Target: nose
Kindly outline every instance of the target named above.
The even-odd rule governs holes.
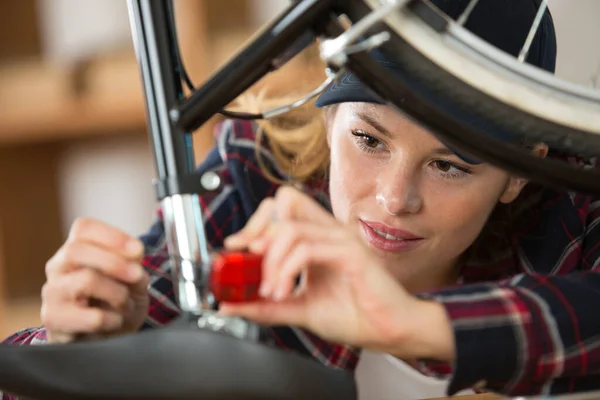
[[[421,208],[423,203],[419,185],[418,178],[415,173],[411,173],[408,168],[400,167],[396,168],[388,167],[384,173],[378,176],[376,180],[376,189],[377,187],[376,199],[377,203],[390,215],[397,215],[405,213],[417,213]]]

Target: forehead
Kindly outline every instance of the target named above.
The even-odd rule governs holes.
[[[389,106],[381,105],[372,103],[360,102],[348,102],[346,103],[341,103],[340,106],[342,108],[346,108],[349,113],[354,114],[362,114],[360,113],[371,115],[380,115],[384,113],[386,108],[391,110]]]
[[[345,111],[345,116],[351,120],[362,120],[372,125],[379,130],[390,134],[394,136],[415,135],[424,139],[428,139],[441,144],[437,138],[428,130],[424,127],[390,106],[370,103],[348,102],[350,103],[342,103],[341,106]]]
[[[466,157],[451,147],[446,145],[435,135],[430,131],[419,123],[406,116],[394,108],[384,105],[369,103],[348,102],[339,104],[342,110],[341,114],[346,123],[366,123],[382,134],[388,137],[398,143],[396,140],[406,143],[411,143],[418,142],[421,148],[434,149],[436,153],[454,156],[472,165],[480,163],[467,157]]]

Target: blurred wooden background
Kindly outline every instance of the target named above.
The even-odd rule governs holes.
[[[43,21],[44,12],[57,12],[53,0],[0,0],[0,322],[0,333],[3,337],[19,328],[39,324],[39,293],[44,280],[44,265],[64,241],[69,223],[77,212],[70,207],[85,190],[106,187],[112,183],[90,182],[78,189],[72,182],[82,178],[76,175],[80,160],[99,158],[85,152],[99,152],[107,142],[128,140],[136,154],[142,152],[143,177],[153,177],[153,166],[147,141],[145,114],[139,73],[131,41],[65,60],[49,57],[44,45],[50,42],[47,24]],[[212,1],[206,0],[175,0],[179,39],[186,66],[194,82],[200,84],[242,45],[261,25],[251,7],[257,7],[257,1],[243,0]],[[310,76],[303,61],[293,63],[259,83],[255,89],[267,84],[278,92],[297,89],[298,75],[304,82],[320,80],[322,70]],[[212,131],[216,117],[194,134],[196,161],[200,161],[213,143]],[[150,179],[137,185],[145,185],[143,193],[125,192],[114,189],[116,197],[145,196],[143,205],[147,210],[146,227],[152,222],[153,193]],[[119,18],[126,9],[125,0],[112,0],[119,8]],[[139,222],[135,227],[127,226],[132,233],[139,234],[142,228]],[[72,15],[66,15],[77,23],[77,9],[73,8]],[[88,179],[119,179],[112,176],[96,178],[90,175]],[[110,158],[112,150],[106,150],[102,157]],[[260,0],[259,7],[265,8],[267,2]],[[59,6],[68,7],[68,0]],[[74,147],[80,154],[73,156]],[[105,168],[100,163],[94,169]],[[120,153],[129,151],[124,146]],[[117,225],[122,221],[115,217]]]
[[[44,280],[44,265],[64,241],[71,222],[78,216],[96,217],[134,234],[141,234],[151,222],[156,206],[151,182],[154,167],[148,142],[140,77],[130,36],[125,0],[0,0],[0,335],[4,336],[20,327],[39,324],[39,293]],[[287,0],[174,0],[180,44],[185,62],[193,81],[200,84],[241,46],[258,28],[288,4]],[[598,0],[578,0],[576,8],[569,0],[554,0],[550,5],[557,28],[559,52],[556,74],[572,81],[587,84],[600,76],[600,48],[594,40],[600,36],[600,25],[594,20],[600,12]],[[312,89],[323,78],[322,70],[299,59],[263,80],[253,90],[266,86],[275,94]],[[195,159],[200,162],[213,143],[214,118],[194,135]]]
[[[155,203],[151,180],[154,174],[151,152],[147,139],[145,114],[140,77],[130,37],[123,33],[128,29],[125,0],[0,0],[0,334],[3,338],[19,329],[39,324],[40,289],[45,280],[44,265],[63,243],[72,220],[79,216],[93,216],[115,225],[132,234],[139,234],[150,225]],[[174,0],[181,48],[186,66],[194,82],[200,84],[228,58],[267,20],[287,4],[287,0]],[[600,25],[595,21],[600,12],[600,3],[596,0],[578,0],[575,8],[569,0],[555,0],[550,4],[557,28],[559,51],[557,74],[571,81],[587,84],[600,76],[600,49],[595,39],[600,36]],[[262,81],[252,90],[268,87],[273,95],[312,89],[323,77],[323,70],[300,58]],[[213,143],[212,131],[216,117],[195,133],[194,146],[197,162],[201,161]],[[111,46],[98,46],[92,34],[88,47],[86,39],[90,33],[106,33]],[[64,51],[73,47],[78,38],[81,51],[74,55]],[[104,12],[96,16],[84,7],[98,7]],[[464,399],[493,399],[492,394]],[[95,25],[93,29],[85,29],[92,21]]]

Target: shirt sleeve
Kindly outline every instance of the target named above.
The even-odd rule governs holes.
[[[575,242],[580,243],[580,262],[570,271],[557,274],[520,274],[501,282],[475,284],[452,288],[424,295],[440,302],[445,308],[450,319],[455,337],[456,357],[448,390],[449,395],[468,387],[477,387],[513,396],[541,394],[556,394],[600,389],[600,319],[595,308],[600,302],[600,199],[590,201],[582,239]]]
[[[200,201],[205,221],[204,225],[211,248],[217,249],[221,247],[226,236],[241,229],[252,214],[262,199],[275,193],[278,185],[267,179],[255,159],[255,137],[253,124],[247,121],[228,120],[219,125],[217,133],[217,146],[213,149],[199,168],[199,172],[214,171],[220,175],[223,185],[218,193],[201,197]],[[155,223],[141,238],[145,246],[145,254],[143,264],[150,277],[149,293],[150,303],[147,317],[143,325],[142,330],[163,326],[179,315],[180,311],[175,297],[172,273],[168,257],[162,216],[159,209]],[[347,346],[331,344],[308,332],[295,328],[282,326],[270,329],[268,339],[275,347],[299,353],[334,368],[353,370],[358,362],[358,351]],[[44,343],[46,339],[45,329],[42,327],[23,330],[6,339],[5,343],[22,344]],[[270,159],[270,154],[264,153],[266,160]],[[316,190],[312,195],[320,197]]]
[[[180,313],[174,296],[172,273],[168,257],[161,211],[159,208],[155,221],[147,232],[139,236],[145,247],[145,254],[141,263],[151,278],[148,290],[150,301],[147,318],[142,326],[142,330],[167,324]],[[245,219],[239,206],[239,197],[222,157],[223,152],[217,145],[208,155],[198,169],[199,172],[210,171],[215,171],[221,176],[223,183],[223,190],[216,194],[202,196],[200,200],[205,219],[205,227],[210,245],[217,248],[221,246],[225,236],[243,226]],[[9,336],[2,343],[21,345],[42,344],[47,340],[45,327],[37,327],[24,329]],[[230,123],[221,125],[217,136],[225,138],[236,125]]]
[[[162,222],[158,221],[141,238],[145,246],[145,255],[142,261],[143,266],[150,276],[149,294],[150,300],[150,306],[148,311],[148,315],[143,325],[142,329],[159,326],[168,322],[178,315],[178,311],[175,304],[170,267],[166,257],[162,227]],[[24,329],[9,336],[3,342],[4,344],[27,345],[43,344],[47,342],[46,329],[43,326]]]

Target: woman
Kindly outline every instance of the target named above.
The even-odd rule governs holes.
[[[597,199],[543,189],[485,163],[480,163],[448,148],[435,137],[374,98],[359,85],[340,85],[330,88],[316,103],[323,108],[324,121],[299,116],[297,124],[265,125],[265,141],[250,122],[226,121],[221,127],[217,146],[199,169],[218,171],[227,185],[221,194],[201,198],[207,216],[206,229],[212,247],[247,248],[265,255],[261,302],[222,306],[221,313],[247,317],[272,326],[271,337],[278,346],[305,354],[335,368],[355,369],[361,348],[392,355],[430,376],[450,377],[449,395],[471,386],[508,394],[557,393],[598,388],[600,320],[586,308],[599,298],[600,279],[595,270],[600,256]],[[48,280],[42,292],[44,327],[25,330],[7,338],[8,343],[71,342],[84,335],[115,335],[163,325],[178,315],[164,251],[163,228],[160,220],[139,241],[99,221],[79,220],[72,228],[68,241],[47,264]],[[466,27],[508,52],[517,54],[536,12],[536,1],[497,2],[480,1]],[[547,13],[530,52],[529,62],[553,71],[556,51],[551,17]],[[435,3],[456,18],[468,1],[439,0]],[[537,144],[531,150],[543,158],[549,149]],[[294,279],[304,273],[300,292],[294,293]],[[104,308],[89,307],[89,298],[103,301]],[[277,183],[301,180],[296,189]]]

